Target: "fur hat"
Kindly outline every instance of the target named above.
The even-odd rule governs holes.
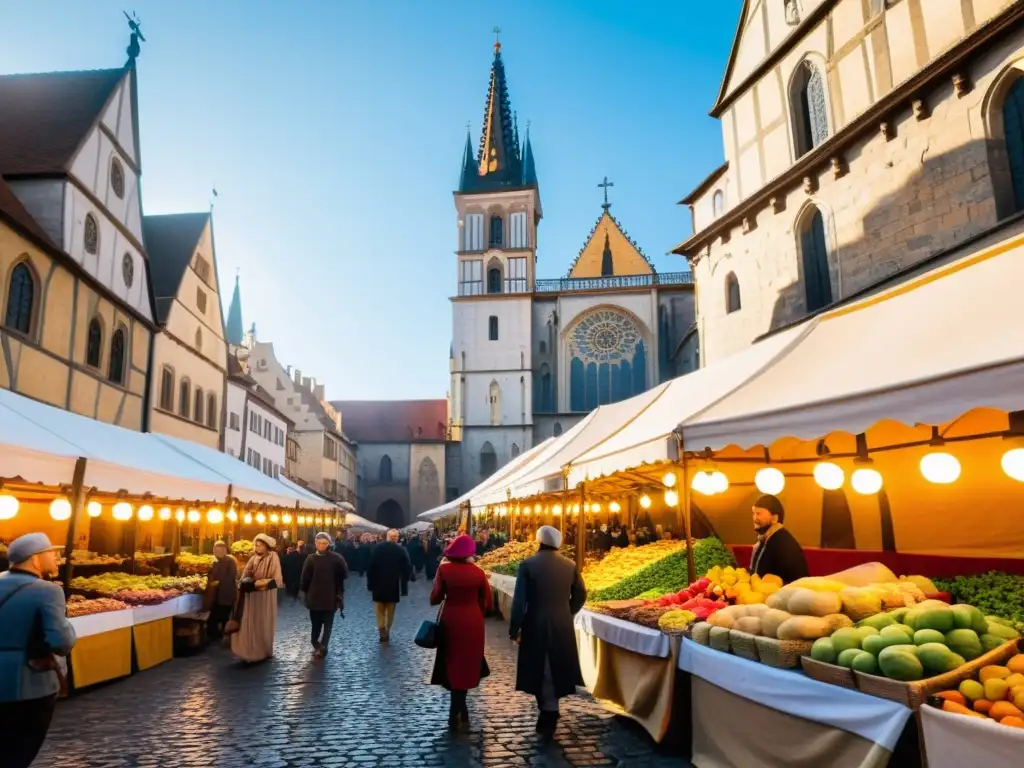
[[[554,527],[545,525],[540,527],[537,531],[536,535],[536,539],[540,544],[549,546],[558,549],[561,545],[562,537],[560,531]]]
[[[259,533],[254,537],[253,541],[254,545],[257,541],[261,541],[266,544],[269,549],[274,550],[276,547],[276,540],[272,537],[267,534],[263,533]]]
[[[329,546],[332,541],[331,537],[328,533],[324,532],[320,532],[315,535],[314,541],[321,539],[327,540]]]

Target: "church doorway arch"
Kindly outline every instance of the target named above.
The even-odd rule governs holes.
[[[405,514],[400,504],[393,499],[388,499],[379,505],[375,513],[376,522],[389,528],[401,529],[405,524]]]

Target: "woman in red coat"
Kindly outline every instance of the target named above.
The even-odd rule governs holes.
[[[439,641],[431,683],[442,686],[451,692],[449,727],[455,729],[468,727],[469,715],[466,700],[468,690],[478,687],[481,679],[490,674],[484,657],[485,639],[484,619],[492,604],[491,588],[485,573],[469,560],[476,552],[475,541],[465,533],[456,538],[444,553],[448,561],[440,565],[435,578],[430,605],[444,604],[441,612]]]

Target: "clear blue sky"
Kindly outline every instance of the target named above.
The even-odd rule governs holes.
[[[229,301],[236,268],[241,268],[244,322],[256,322],[260,339],[273,341],[280,359],[325,382],[329,398],[442,398],[447,390],[457,227],[453,199],[468,120],[477,142],[492,58],[492,26],[500,25],[511,99],[522,127],[530,120],[545,216],[539,233],[539,277],[562,277],[601,211],[598,183],[605,174],[614,182],[611,210],[661,271],[680,271],[685,263],[665,253],[690,233],[689,214],[675,203],[723,160],[719,123],[706,116],[721,83],[741,0],[692,1],[526,0],[499,3],[468,0],[293,0],[87,0],[0,0],[0,73],[103,68],[123,65],[129,32],[121,8],[137,11],[147,39],[139,59],[144,209],[148,214],[205,209],[216,184],[215,224],[218,267],[224,304]]]

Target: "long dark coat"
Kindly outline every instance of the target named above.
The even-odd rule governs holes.
[[[374,602],[389,603],[399,603],[401,594],[407,594],[407,585],[412,575],[411,563],[406,549],[388,540],[375,546],[371,555],[367,571],[367,587],[371,591]]]
[[[541,695],[546,659],[550,660],[555,692],[559,698],[575,693],[576,687],[583,684],[572,617],[582,608],[586,598],[586,589],[575,563],[553,551],[543,550],[520,564],[511,611],[510,636],[514,638],[521,633],[516,682],[516,690],[536,696]]]
[[[478,687],[481,678],[490,674],[484,657],[485,643],[485,616],[492,606],[492,591],[486,575],[478,566],[465,562],[449,562],[441,565],[437,573],[430,599],[431,605],[444,604],[440,620],[439,644],[436,654],[431,683],[442,686],[449,690],[465,691]]]

